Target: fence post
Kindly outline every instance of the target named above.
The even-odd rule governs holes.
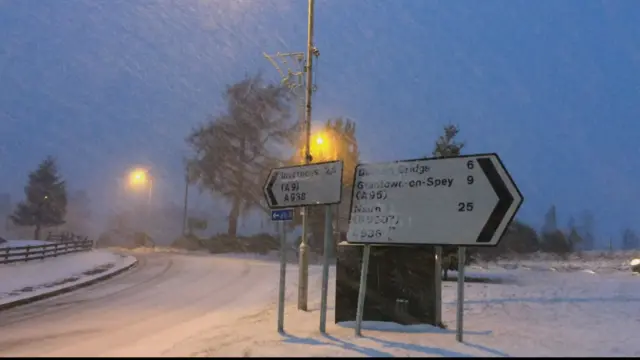
[[[54,246],[54,253],[53,257],[57,257],[58,253],[58,243],[55,243]]]
[[[24,260],[25,262],[28,261],[29,255],[30,250],[31,246],[27,246],[26,249],[25,254],[25,258]]]

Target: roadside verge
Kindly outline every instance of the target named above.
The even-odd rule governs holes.
[[[123,273],[137,265],[138,261],[136,257],[122,254],[109,253],[108,259],[104,250],[94,250],[87,253],[65,256],[50,260],[45,260],[38,264],[28,263],[22,264],[12,267],[5,265],[0,271],[0,279],[7,283],[12,282],[11,291],[0,292],[0,311],[6,310],[23,305],[64,294],[81,288],[90,286]],[[100,258],[105,260],[93,263],[90,267],[85,266],[80,270],[74,269],[64,272],[54,268],[64,262],[73,262],[73,258],[82,256]],[[29,278],[30,283],[20,284],[20,275],[25,274],[28,278],[30,270],[37,270],[28,267],[36,264],[40,270],[56,272],[58,270],[59,275],[54,280],[50,277],[46,281]],[[11,275],[15,276],[9,279]]]

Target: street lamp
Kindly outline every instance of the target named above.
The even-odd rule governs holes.
[[[152,214],[151,213],[151,203],[153,187],[154,183],[153,178],[150,173],[149,169],[140,167],[130,170],[128,177],[128,184],[130,189],[136,190],[140,190],[145,188],[148,190],[147,194],[146,215],[146,219],[147,225],[144,227],[150,227],[151,223]],[[151,229],[149,229],[145,236],[150,236]]]
[[[311,144],[310,152],[315,162],[336,160],[338,158],[336,146],[335,141],[332,141],[332,136],[329,132],[323,131],[317,133],[312,136],[313,140]]]
[[[151,203],[153,184],[153,180],[149,173],[148,169],[141,168],[137,168],[130,171],[128,178],[128,182],[130,187],[134,189],[140,189],[138,188],[148,187],[148,207]]]
[[[323,161],[325,156],[325,149],[328,145],[325,140],[324,134],[318,133],[313,136],[314,141],[310,144],[311,150],[310,148],[310,153],[315,162]]]

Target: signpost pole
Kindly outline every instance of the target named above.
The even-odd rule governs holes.
[[[362,264],[359,290],[357,308],[355,331],[355,336],[362,336],[361,332],[361,328],[363,316],[367,284],[368,271],[370,252],[370,246],[365,244],[363,251]]]
[[[435,246],[435,276],[434,280],[435,294],[435,319],[436,325],[441,326],[442,322],[442,246]]]
[[[456,330],[456,340],[459,342],[463,342],[463,325],[464,303],[464,291],[465,269],[465,262],[466,249],[463,245],[458,248],[458,255],[457,290],[458,294],[457,299]]]
[[[278,332],[282,334],[284,331],[284,314],[285,302],[286,280],[286,263],[287,259],[286,232],[285,223],[281,222],[279,227],[280,229],[280,273],[279,284],[278,307]]]
[[[330,259],[333,235],[332,230],[333,232],[332,206],[328,204],[325,208],[324,246],[324,254],[322,276],[321,302],[320,315],[320,333],[326,333],[326,318],[327,312],[328,292],[329,270]]]
[[[343,161],[337,160],[327,162],[278,168],[272,169],[264,185],[263,190],[266,202],[272,212],[272,221],[291,221],[296,208],[304,208],[303,217],[303,232],[300,247],[299,260],[298,309],[306,311],[308,294],[308,245],[306,241],[306,227],[308,220],[308,206],[328,205],[339,204],[342,196]],[[329,218],[329,236],[331,236],[331,218]],[[278,212],[284,209],[289,209],[283,212]]]
[[[299,246],[299,264],[298,297],[298,310],[307,311],[308,279],[309,257],[308,250],[309,246],[307,245],[308,215],[308,207],[304,207],[302,211],[302,229],[301,242]]]

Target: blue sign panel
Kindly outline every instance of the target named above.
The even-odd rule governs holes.
[[[293,219],[294,213],[294,209],[290,208],[286,209],[271,210],[271,220],[274,221],[290,221]]]

